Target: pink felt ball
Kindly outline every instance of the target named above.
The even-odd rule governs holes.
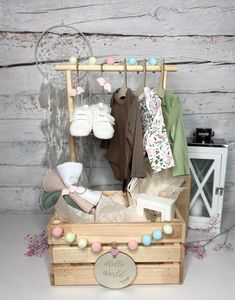
[[[137,241],[133,240],[129,240],[131,241],[128,241],[128,246],[129,250],[133,251],[137,250],[138,246],[138,245]]]
[[[109,57],[106,59],[106,63],[109,65],[113,65],[115,62],[115,61],[114,57]]]
[[[102,247],[100,242],[98,241],[94,241],[91,245],[91,250],[93,253],[97,253],[101,251]]]
[[[62,236],[63,234],[63,228],[61,227],[54,227],[52,230],[52,236],[58,238]]]

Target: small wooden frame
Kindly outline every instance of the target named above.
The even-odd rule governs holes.
[[[145,209],[148,209],[161,213],[161,221],[169,221],[173,219],[174,207],[174,202],[176,202],[172,199],[156,196],[149,195],[149,194],[142,193],[138,196],[137,201],[137,211],[139,215],[144,216],[145,214]]]

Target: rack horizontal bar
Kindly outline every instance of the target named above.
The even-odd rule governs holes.
[[[106,64],[100,65],[101,64],[92,65],[84,64],[80,64],[78,67],[79,71],[91,71],[95,72],[97,71],[101,71],[101,67],[104,72],[124,72],[124,65],[117,64],[111,65]],[[76,71],[77,69],[76,65],[66,65],[62,64],[60,65],[56,65],[55,68],[56,71]],[[145,68],[141,65],[127,65],[127,72],[143,72]],[[148,72],[160,72],[162,68],[158,65],[147,65],[146,70]],[[164,67],[164,71],[171,72],[176,72],[177,70],[177,66],[173,65],[165,65]]]

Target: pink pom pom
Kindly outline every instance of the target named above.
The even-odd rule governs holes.
[[[56,227],[52,229],[52,236],[58,238],[62,236],[63,234],[63,228],[61,227]]]
[[[113,65],[115,62],[115,61],[114,57],[109,57],[106,59],[106,63],[109,65]]]
[[[137,250],[138,246],[138,245],[137,241],[133,240],[129,240],[131,241],[128,241],[128,246],[129,250],[133,251]]]
[[[102,247],[100,242],[98,241],[96,241],[92,243],[91,247],[91,251],[94,253],[99,253],[101,251]]]

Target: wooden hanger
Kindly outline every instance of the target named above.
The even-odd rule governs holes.
[[[158,96],[159,98],[163,98],[165,94],[166,88],[166,82],[167,72],[165,70],[165,66],[163,58],[159,63],[159,65],[161,69],[160,80],[159,79],[158,83],[154,89],[153,89]]]
[[[123,98],[127,97],[126,96],[127,90],[128,90],[127,83],[127,70],[126,57],[124,60],[124,75],[125,77],[123,86],[118,90],[117,95],[120,99]]]
[[[135,95],[138,97],[143,93],[144,89],[146,86],[146,73],[147,75],[146,68],[146,59],[143,59],[145,60],[139,62],[139,64],[143,65],[144,73],[144,77],[141,83],[137,89],[135,91]]]
[[[105,103],[105,97],[104,86],[102,86],[102,93],[103,99],[103,103]],[[103,78],[103,67],[104,63],[101,63],[100,68],[101,68],[101,72],[100,75],[101,73],[101,78]]]
[[[79,73],[79,60],[78,58],[76,62],[76,66],[77,80],[77,88],[79,85],[79,80],[80,82]]]

